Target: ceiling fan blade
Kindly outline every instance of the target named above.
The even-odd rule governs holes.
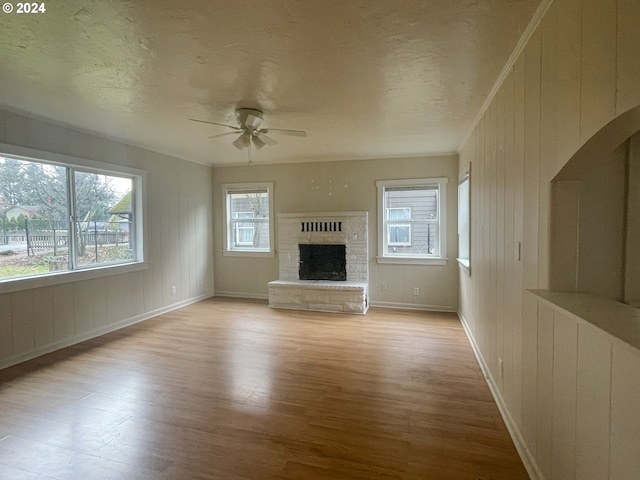
[[[214,122],[196,119],[190,119],[192,118],[188,119],[191,121],[209,124],[226,127],[229,128],[236,130],[241,130],[241,127],[225,124]]]
[[[250,143],[250,135],[246,132],[245,132],[236,139],[233,143],[233,144],[236,148],[241,150],[241,149],[249,147]]]
[[[267,145],[272,146],[276,145],[280,142],[278,142],[261,131],[259,131],[255,137],[260,138],[263,143]]]
[[[265,142],[259,137],[255,135],[251,137],[252,142],[257,151],[258,150],[259,150],[266,145],[266,142]]]
[[[207,138],[216,138],[225,136],[230,135],[237,135],[237,132],[227,132],[219,134],[210,136]]]
[[[270,128],[268,129],[264,129],[264,133],[274,132],[274,133],[293,136],[303,137],[307,137],[307,132],[305,131],[298,130],[278,129],[274,129]]]

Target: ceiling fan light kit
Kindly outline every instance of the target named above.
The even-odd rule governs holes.
[[[195,119],[189,119],[193,121],[231,128],[235,131],[211,136],[210,138],[214,138],[239,132],[239,137],[232,144],[238,149],[248,148],[249,152],[249,163],[251,163],[251,144],[258,151],[266,145],[274,146],[280,143],[266,134],[272,133],[291,136],[306,137],[307,135],[306,131],[298,130],[260,128],[264,118],[263,112],[259,110],[251,108],[236,108],[235,114],[238,126],[203,120]]]

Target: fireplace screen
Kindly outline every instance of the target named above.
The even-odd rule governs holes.
[[[332,244],[299,244],[299,280],[321,280],[346,281],[346,246],[343,244],[338,245]]]

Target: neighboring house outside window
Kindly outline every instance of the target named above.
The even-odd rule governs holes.
[[[254,235],[256,230],[253,222],[234,222],[234,246],[238,247],[243,246],[254,246]],[[233,212],[233,219],[254,219],[254,212]]]
[[[399,263],[446,264],[446,217],[446,178],[426,179],[392,180],[376,182],[378,193],[379,230],[378,241],[378,263]]]
[[[224,255],[247,255],[274,256],[273,210],[273,183],[269,182],[241,184],[228,184],[222,185],[224,204],[225,247]]]
[[[411,207],[405,207],[395,208],[387,207],[388,231],[388,245],[393,246],[411,246],[411,225],[402,221],[411,219]]]

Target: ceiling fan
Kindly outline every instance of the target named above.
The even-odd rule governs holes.
[[[251,162],[250,156],[251,146],[258,150],[267,145],[276,145],[280,142],[278,142],[266,134],[270,133],[302,137],[307,137],[306,131],[285,129],[260,128],[263,121],[263,112],[259,110],[251,108],[239,108],[235,110],[236,119],[239,125],[231,125],[210,121],[195,119],[189,119],[192,121],[216,125],[229,128],[235,131],[210,136],[209,138],[215,138],[227,135],[239,134],[238,138],[232,143],[237,149],[249,148],[249,162]]]

